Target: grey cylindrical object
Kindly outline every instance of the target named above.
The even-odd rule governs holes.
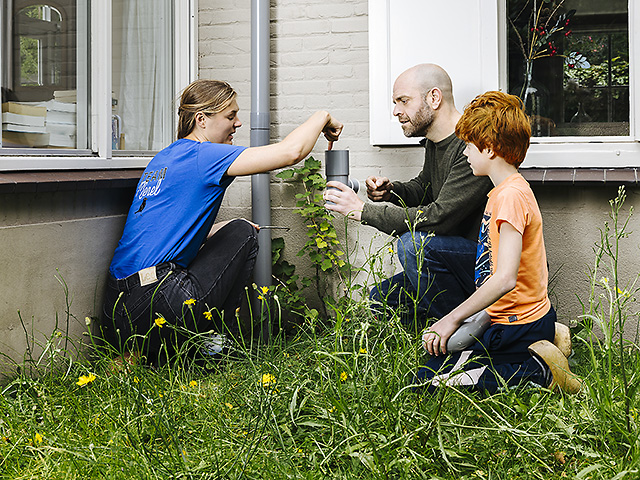
[[[270,60],[270,0],[252,0],[251,7],[251,108],[250,147],[268,145],[270,140],[270,74],[269,70]],[[252,220],[259,225],[271,225],[270,177],[269,173],[252,174]],[[254,281],[259,287],[268,286],[272,284],[271,237],[270,230],[261,230],[258,235],[259,252],[256,261],[254,272]],[[263,321],[260,335],[263,341],[269,341],[271,326],[269,321]],[[265,302],[256,300],[254,295],[254,312],[258,313]]]
[[[349,179],[349,150],[327,150],[325,153],[325,173],[327,181],[338,181],[348,186],[357,193],[359,189],[359,181]]]
[[[464,320],[457,330],[450,336],[447,342],[447,352],[456,352],[464,350],[480,339],[485,330],[488,328],[491,322],[490,317],[486,311],[482,310]]]

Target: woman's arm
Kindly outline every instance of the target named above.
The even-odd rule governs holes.
[[[509,223],[503,222],[500,227],[500,235],[496,269],[494,274],[466,300],[452,311],[429,328],[423,335],[423,346],[431,355],[445,354],[447,341],[465,319],[474,314],[488,307],[514,288],[516,284],[522,249],[522,235]]]
[[[306,157],[311,151],[321,133],[331,142],[338,140],[344,125],[337,121],[326,111],[319,111],[312,115],[308,120],[298,127],[279,143],[264,146],[248,148],[239,155],[226,172],[230,176],[239,176],[265,172],[292,165]]]

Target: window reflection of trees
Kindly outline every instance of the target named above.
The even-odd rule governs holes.
[[[629,62],[628,5],[626,0],[609,0],[605,3],[598,0],[508,0],[508,50],[509,92],[520,95],[523,90],[534,96],[533,100],[527,97],[527,107],[532,118],[533,136],[590,136],[629,135]],[[523,43],[539,39],[541,51],[532,62],[528,70],[523,59]],[[562,20],[560,29],[553,33],[558,20]]]

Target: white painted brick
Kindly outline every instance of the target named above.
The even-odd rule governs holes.
[[[306,12],[309,18],[328,18],[332,19],[339,18],[349,18],[355,16],[355,9],[354,5],[347,3],[331,3],[327,2],[322,5],[314,5],[306,7]]]
[[[363,181],[370,174],[385,175],[398,180],[407,180],[416,176],[422,167],[423,152],[421,148],[382,148],[369,145],[368,34],[368,0],[271,0],[271,141],[278,142],[320,108],[328,110],[346,126],[336,148],[350,149],[352,161],[352,176]],[[251,75],[250,4],[247,0],[200,0],[199,33],[200,77],[222,79],[230,82],[239,94],[240,116],[245,125],[236,134],[236,144],[248,145],[250,129],[250,79]],[[294,255],[306,239],[304,226],[299,216],[293,213],[296,192],[300,191],[300,184],[272,178],[271,194],[272,204],[272,223],[291,225],[293,230],[287,234],[287,259],[297,264],[304,262]],[[219,217],[250,216],[250,179],[236,179],[227,193]],[[375,234],[377,230],[350,222],[349,229],[360,238],[356,260],[361,261],[366,251],[383,246],[389,237]],[[321,137],[310,154],[323,161],[327,142]],[[396,268],[389,262],[384,267],[391,272]]]
[[[368,32],[368,18],[365,16],[360,16],[358,17],[348,18],[344,18],[332,20],[331,25],[331,32],[336,33],[343,32],[347,33],[360,32]]]
[[[305,36],[310,34],[313,32],[331,32],[333,22],[328,20],[321,19],[319,20],[312,20],[298,21],[290,23],[286,22],[278,22],[276,25],[275,34],[280,35],[287,36],[291,35],[296,36]]]

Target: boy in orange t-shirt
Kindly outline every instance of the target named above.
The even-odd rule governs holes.
[[[475,279],[477,289],[469,298],[426,330],[422,338],[424,347],[432,356],[417,374],[417,380],[430,390],[443,385],[454,385],[493,392],[500,388],[530,382],[546,387],[557,383],[565,390],[574,392],[580,389],[580,383],[569,370],[566,358],[554,344],[556,315],[547,295],[548,274],[540,211],[530,186],[518,171],[529,147],[531,132],[529,120],[523,111],[518,97],[500,92],[488,92],[475,98],[465,110],[456,127],[456,135],[467,143],[466,156],[475,176],[489,176],[495,187],[489,193],[478,241]],[[465,350],[446,357],[448,340],[465,319],[483,310],[487,311],[491,321],[489,328],[477,337],[477,341]]]

